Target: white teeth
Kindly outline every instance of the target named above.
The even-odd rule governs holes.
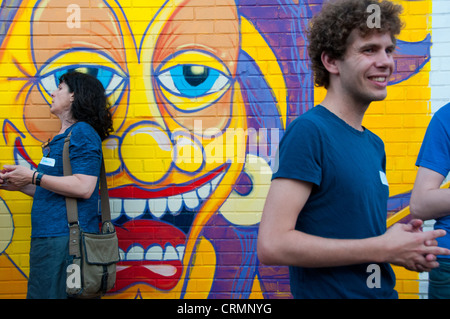
[[[166,211],[167,207],[167,199],[165,198],[154,198],[148,200],[149,208],[149,210],[153,213],[151,214],[157,218],[158,218],[162,217]]]
[[[373,77],[372,80],[378,82],[384,82],[386,81],[386,77]]]
[[[178,255],[180,258],[180,260],[182,260],[184,255],[185,250],[185,246],[181,245],[178,245],[176,248]]]
[[[177,260],[182,261],[184,255],[185,247],[184,245],[179,245],[174,248],[171,244],[167,244],[164,249],[159,245],[153,245],[144,251],[143,247],[139,245],[135,245],[130,248],[126,253],[121,249],[119,249],[120,259],[122,261],[164,261]]]
[[[171,196],[167,198],[137,199],[128,199],[110,198],[111,215],[112,219],[118,218],[123,213],[133,219],[138,217],[145,213],[146,210],[150,211],[151,215],[156,218],[161,218],[166,214],[176,215],[180,214],[182,208],[184,207],[190,210],[195,210],[216,188],[220,181],[223,177],[225,173],[221,173],[210,182],[203,185],[197,189],[182,194]]]
[[[145,259],[147,260],[158,261],[162,260],[163,254],[163,250],[161,246],[157,245],[150,247],[147,251],[145,255]]]
[[[186,206],[191,209],[195,209],[199,204],[199,200],[195,191],[189,191],[191,192],[184,193],[182,196]]]
[[[131,247],[127,253],[126,256],[125,260],[143,260],[144,258],[144,249],[140,246],[134,245],[136,246]]]
[[[209,183],[206,184],[200,187],[197,191],[198,194],[201,199],[204,199],[208,197],[211,191],[211,184]]]
[[[129,201],[124,201],[123,203],[123,207],[124,209],[127,213],[129,217],[134,218],[140,215],[145,209],[147,204],[147,200],[143,199],[135,199],[137,200]]]
[[[172,196],[168,198],[168,207],[170,211],[173,215],[178,215],[183,203],[182,197],[181,194],[179,195]]]
[[[172,245],[168,245],[167,247],[166,245],[166,250],[165,250],[163,259],[166,261],[169,260],[176,260],[178,259],[178,255],[176,250],[175,249]]]

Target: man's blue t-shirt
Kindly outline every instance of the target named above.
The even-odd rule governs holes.
[[[309,234],[327,238],[340,239],[361,239],[382,235],[386,230],[387,204],[389,189],[385,173],[385,157],[384,144],[381,139],[367,129],[362,132],[354,129],[323,106],[318,105],[293,121],[289,126],[279,145],[279,168],[273,173],[273,178],[287,178],[310,182],[313,184],[312,192],[297,220],[296,229]],[[290,267],[291,290],[295,298],[398,298],[395,288],[395,275],[389,264],[379,264],[379,288],[371,282],[372,268],[368,268],[369,264],[359,264],[350,266],[318,268]]]
[[[99,176],[101,167],[102,153],[102,146],[100,137],[94,129],[88,124],[84,122],[78,122],[70,127],[63,133],[56,136],[50,141],[48,146],[50,151],[44,160],[41,161],[37,168],[39,172],[54,176],[63,176],[63,162],[62,157],[64,142],[70,131],[72,131],[69,148],[69,153],[73,174],[82,174],[95,176]],[[52,237],[69,235],[65,197],[47,190],[42,187],[36,186],[31,215],[32,225],[31,237]],[[99,184],[97,181],[97,185],[90,199],[78,199],[78,216],[81,229],[86,232],[99,232],[98,204],[99,196],[98,190]]]
[[[425,135],[416,163],[416,165],[424,167],[434,171],[446,177],[450,171],[450,103],[442,107],[435,113],[430,122]],[[438,244],[440,246],[450,249],[450,216],[449,215],[439,218],[437,218],[434,227],[436,229],[446,229],[447,235],[443,237],[437,238]],[[450,258],[450,256],[444,256],[439,256],[439,258]]]

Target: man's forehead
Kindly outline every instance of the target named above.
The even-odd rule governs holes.
[[[363,33],[355,29],[350,34],[347,40],[347,47],[354,46],[376,45],[386,47],[395,46],[395,39],[390,32],[383,32],[375,30],[367,33]]]

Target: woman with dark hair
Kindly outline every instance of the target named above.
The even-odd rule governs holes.
[[[30,256],[30,269],[27,298],[53,299],[58,298],[67,298],[66,291],[67,266],[71,263],[68,246],[69,240],[69,232],[65,196],[78,198],[78,211],[80,227],[84,232],[99,232],[98,208],[99,192],[99,180],[102,158],[102,141],[112,132],[112,119],[108,106],[104,88],[98,79],[92,76],[77,72],[69,72],[61,76],[57,90],[52,93],[51,113],[60,119],[61,129],[53,139],[43,145],[43,157],[35,171],[20,165],[5,165],[0,175],[0,183],[3,189],[22,192],[33,197],[33,204],[31,214],[32,226]],[[71,131],[69,151],[73,175],[64,176],[62,155],[65,139]]]

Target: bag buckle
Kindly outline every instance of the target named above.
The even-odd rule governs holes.
[[[67,224],[70,229],[71,227],[76,225],[79,226],[79,221],[78,220],[73,222],[68,222],[68,224]]]

